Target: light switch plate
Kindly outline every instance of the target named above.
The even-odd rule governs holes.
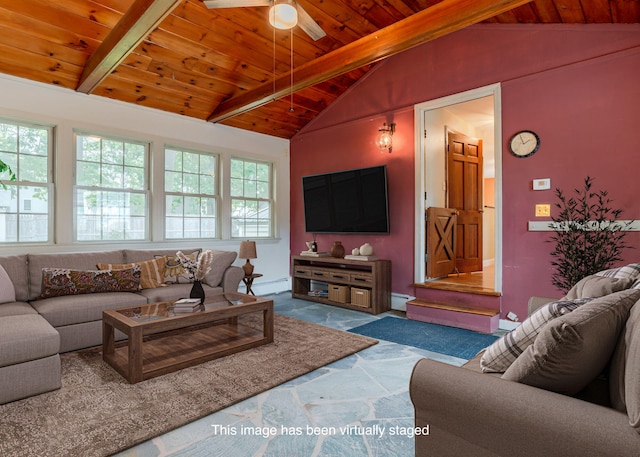
[[[547,190],[551,188],[551,185],[550,178],[545,178],[543,179],[537,179],[533,180],[533,189],[536,190]]]

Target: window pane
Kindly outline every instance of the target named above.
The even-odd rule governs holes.
[[[216,162],[213,156],[207,155],[200,155],[200,173],[203,175],[207,175],[213,178],[216,173]]]
[[[0,151],[12,152],[17,153],[18,149],[18,125],[0,123]]]
[[[78,162],[76,165],[76,181],[78,185],[85,186],[89,186],[95,183],[100,181],[100,165],[95,163],[83,162]]]
[[[20,181],[26,181],[42,183],[46,183],[48,178],[48,172],[47,168],[48,164],[48,156],[21,155],[19,167],[20,169]]]
[[[256,185],[256,196],[259,198],[265,198],[265,199],[269,198],[269,191],[270,187],[268,182],[257,182]]]
[[[183,230],[182,221],[183,221],[182,217],[178,218],[174,217],[167,217],[166,220],[166,238],[170,239],[174,239],[183,238]]]
[[[25,154],[38,155],[46,157],[48,156],[48,134],[47,130],[35,128],[24,127],[20,127],[19,132],[19,139],[20,153]]]
[[[214,218],[216,214],[216,200],[212,198],[201,198],[201,214],[210,218]]]
[[[123,171],[122,167],[118,165],[110,165],[104,164],[101,168],[102,180],[101,187],[114,188],[123,188],[123,179],[124,181]]]
[[[2,173],[0,177],[4,182],[6,189],[0,188],[0,243],[21,243],[48,242],[51,222],[50,205],[51,178],[49,170],[51,143],[51,128],[17,123],[0,122],[0,159],[8,165],[15,174],[16,181],[9,181],[11,176],[8,172]]]
[[[165,211],[168,216],[183,216],[183,197],[179,196],[166,196],[166,206]]]
[[[256,169],[257,171],[257,164],[252,162],[245,162],[244,173],[244,179],[247,180],[255,180],[257,176]]]
[[[184,181],[183,186],[182,192],[185,193],[195,194],[199,193],[198,175],[184,173],[183,177]]]
[[[145,146],[137,144],[125,143],[124,145],[125,151],[124,160],[124,164],[128,166],[138,167],[143,168],[145,165]]]
[[[16,173],[19,171],[17,166],[18,162],[18,155],[13,153],[0,152],[0,158],[5,164],[9,166],[14,173]],[[9,171],[0,174],[0,179],[10,179]]]
[[[185,172],[192,173],[196,173],[196,174],[200,172],[199,162],[199,155],[197,154],[185,152],[183,155],[183,159],[184,163],[183,168]]]
[[[237,196],[239,197],[244,195],[244,191],[243,180],[239,179],[232,178],[230,182],[231,190],[231,196]]]
[[[182,170],[182,152],[170,149],[165,149],[165,170],[181,172]]]
[[[231,177],[234,178],[243,178],[244,176],[244,170],[243,161],[236,159],[232,159],[231,162]]]
[[[200,194],[206,194],[211,195],[215,194],[215,180],[213,176],[201,175],[200,180]]]
[[[124,164],[124,143],[119,141],[103,140],[102,153],[102,158],[103,162],[108,163],[121,165]]]
[[[201,221],[201,236],[210,238],[215,237],[216,232],[215,219],[211,218],[202,218]]]
[[[166,196],[165,221],[165,238],[200,238],[216,236],[217,198],[217,183],[216,178],[217,156],[209,153],[194,151],[180,151],[174,148],[165,148],[165,191],[174,194]],[[205,222],[204,218],[210,219]]]
[[[185,197],[185,215],[192,216],[200,216],[200,199],[196,197]]]
[[[20,217],[19,227],[20,231],[19,238],[21,242],[46,242],[48,238],[48,233],[49,229],[48,224],[48,214],[40,214],[28,215],[22,214]]]
[[[171,171],[165,171],[165,192],[182,192],[182,175],[183,174]]]
[[[148,210],[146,157],[148,146],[116,139],[110,139],[78,134],[76,157],[76,205],[76,240],[143,240],[147,238],[147,216]]]
[[[243,196],[251,198],[255,198],[257,197],[257,193],[256,182],[253,180],[248,180],[245,183]]]
[[[129,199],[129,214],[133,216],[144,217],[146,213],[146,194],[133,193],[128,195]]]
[[[77,160],[100,162],[100,139],[95,137],[79,137],[77,143],[77,149],[76,154],[77,156]]]
[[[144,188],[144,169],[138,168],[126,167],[124,170],[124,187],[128,189],[143,190]]]
[[[230,181],[230,192],[232,197],[231,204],[231,229],[233,237],[268,237],[273,236],[272,210],[273,206],[271,198],[272,192],[272,165],[268,163],[248,160],[232,159],[232,177]]]
[[[270,169],[269,165],[265,164],[258,164],[257,167],[257,179],[266,182],[270,180]]]

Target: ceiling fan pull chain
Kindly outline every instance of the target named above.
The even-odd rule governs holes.
[[[290,30],[290,108],[289,112],[294,112],[293,101],[293,84],[294,80],[293,69],[294,65],[293,61],[294,57],[293,40],[293,30]]]
[[[275,102],[276,98],[275,96],[276,88],[276,33],[275,28],[272,28],[273,34],[273,79],[272,77],[273,82],[272,87],[273,99]]]

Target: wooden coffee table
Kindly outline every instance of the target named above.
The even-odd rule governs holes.
[[[228,355],[273,342],[274,323],[273,300],[237,293],[224,293],[206,298],[201,310],[190,313],[173,315],[173,302],[163,302],[103,311],[103,359],[132,384]],[[262,313],[262,330],[240,324],[237,317],[254,313]],[[115,342],[115,328],[121,331],[129,338],[121,344]]]

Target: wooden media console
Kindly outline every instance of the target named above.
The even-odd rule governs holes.
[[[391,310],[391,262],[387,260],[376,260],[366,261],[327,257],[292,256],[292,297],[298,298],[376,314]],[[350,291],[342,290],[338,293],[326,296],[319,296],[313,295],[312,282],[326,283],[328,288],[335,286],[341,286],[348,287]],[[330,300],[335,297],[338,301]]]

